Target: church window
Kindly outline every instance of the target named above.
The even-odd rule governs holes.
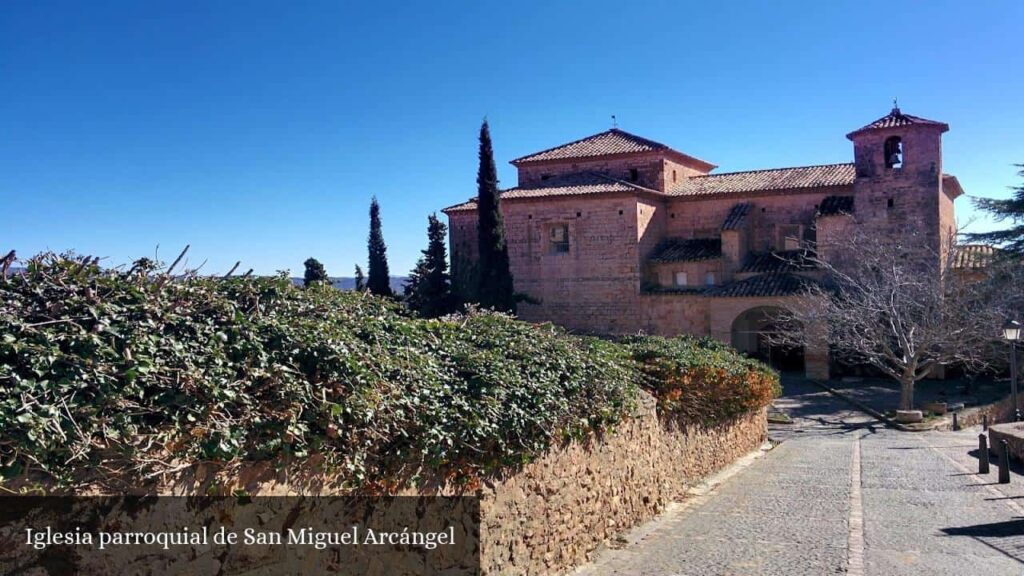
[[[638,169],[632,167],[629,171],[629,178],[631,182],[637,182],[639,178],[639,176]]]
[[[550,228],[550,235],[551,251],[554,253],[565,253],[569,252],[569,242],[568,225],[556,225]]]
[[[672,173],[672,180],[674,184],[677,180],[677,174],[676,170],[673,170]]]
[[[903,163],[903,150],[900,136],[893,136],[885,140],[884,147],[885,165],[887,169],[901,168]]]
[[[887,201],[887,208],[893,208],[894,206],[894,199],[892,198],[888,198]]]
[[[800,226],[780,226],[781,245],[783,250],[796,250],[800,248],[802,234]]]
[[[687,285],[687,273],[683,271],[676,271],[674,277],[675,281],[675,285],[679,287],[683,287]]]
[[[708,286],[713,286],[715,283],[715,277],[714,272],[710,271],[708,271],[705,275],[705,284]]]

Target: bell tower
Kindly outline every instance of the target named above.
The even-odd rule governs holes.
[[[905,114],[895,105],[889,114],[847,135],[853,143],[856,175],[854,190],[856,218],[860,224],[894,236],[911,233],[919,237],[931,248],[938,251],[944,247],[942,240],[942,160],[941,137],[950,128],[944,123]]]

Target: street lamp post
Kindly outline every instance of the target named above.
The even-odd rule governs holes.
[[[1016,348],[1017,341],[1021,339],[1022,328],[1020,323],[1015,320],[1008,319],[1002,328],[1003,336],[1008,342],[1010,346],[1010,365],[1011,391],[1014,414],[1015,421],[1021,421],[1021,414],[1017,398],[1017,371]]]

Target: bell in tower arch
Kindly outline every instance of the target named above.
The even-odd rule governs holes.
[[[885,141],[884,146],[884,155],[886,168],[898,168],[902,167],[902,147],[901,138],[898,136],[892,136]]]

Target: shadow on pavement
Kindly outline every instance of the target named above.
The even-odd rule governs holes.
[[[959,527],[942,528],[942,532],[949,536],[965,536],[970,537],[1003,554],[1015,560],[1024,564],[1024,518],[1000,522]]]

